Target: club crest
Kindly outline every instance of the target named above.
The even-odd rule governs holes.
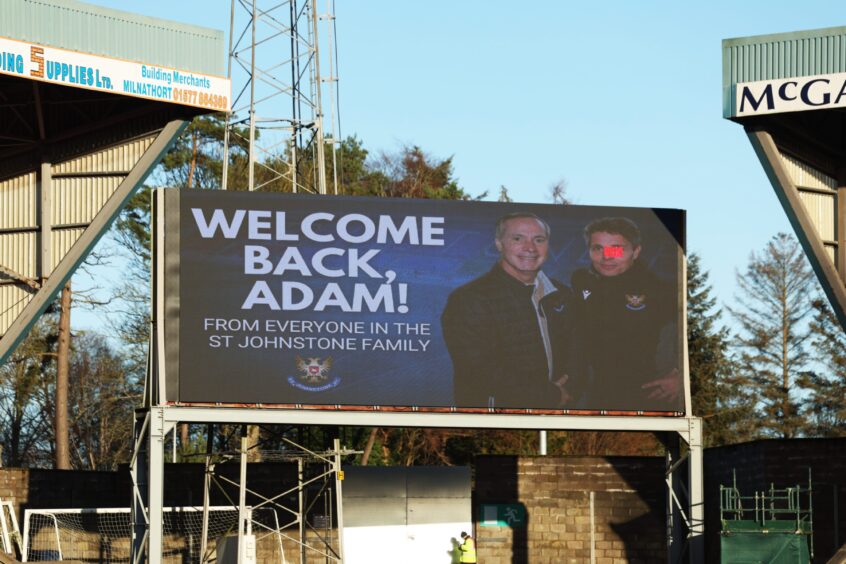
[[[635,295],[637,294],[626,294],[626,299],[627,301],[626,308],[633,311],[638,311],[644,309],[646,306],[646,294]]]
[[[587,289],[583,290],[582,291],[583,300],[587,300],[590,295],[591,295],[591,291]]]
[[[310,357],[304,358],[297,356],[295,360],[298,373],[297,377],[291,376],[288,377],[289,384],[297,388],[308,391],[317,392],[326,390],[337,386],[340,382],[340,377],[335,377],[330,380],[330,375],[329,373],[333,363],[332,358],[328,357],[322,361],[320,357]]]

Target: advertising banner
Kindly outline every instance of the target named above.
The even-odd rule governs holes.
[[[0,37],[0,73],[60,85],[112,93],[220,111],[230,111],[230,80],[226,78],[72,51]]]
[[[677,210],[425,200],[301,196],[269,193],[160,190],[157,194],[156,288],[157,314],[166,371],[164,400],[193,403],[332,406],[338,409],[374,408],[621,411],[679,413],[685,411],[682,346],[684,212]]]
[[[846,107],[846,73],[837,73],[739,83],[734,86],[734,114],[730,117],[743,117],[757,115]]]

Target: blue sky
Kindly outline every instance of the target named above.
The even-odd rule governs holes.
[[[422,1],[336,0],[339,59],[341,132],[345,136],[356,134],[373,153],[414,143],[437,157],[453,156],[456,174],[462,187],[473,195],[488,191],[493,199],[504,184],[515,201],[548,203],[548,186],[565,178],[569,196],[578,204],[682,208],[688,211],[688,250],[700,253],[721,304],[730,304],[735,291],[735,270],[744,268],[751,251],[761,249],[775,233],[791,229],[741,127],[721,118],[722,39],[735,37],[846,25],[842,2],[830,1],[591,2]],[[147,0],[140,2],[101,0],[100,5],[229,31],[229,0]]]

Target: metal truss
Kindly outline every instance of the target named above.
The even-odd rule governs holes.
[[[208,517],[212,491],[223,495],[232,508],[238,510],[238,562],[245,562],[245,537],[258,530],[257,537],[271,535],[277,537],[281,552],[283,539],[293,543],[298,547],[299,562],[303,564],[311,556],[326,562],[343,562],[342,458],[361,452],[341,448],[339,440],[335,438],[333,449],[322,452],[310,450],[287,438],[280,439],[286,446],[284,451],[262,451],[260,444],[251,447],[246,432],[242,431],[240,449],[234,452],[213,452],[210,430],[209,451],[203,454],[205,469],[203,508],[203,531],[200,550],[201,562],[211,562],[213,552],[207,546]],[[139,409],[136,415],[135,442],[130,471],[133,485],[132,506],[133,523],[132,562],[162,563],[164,550],[163,509],[165,446],[167,435],[177,433],[177,423],[187,422],[172,417],[186,415],[181,408]],[[262,458],[296,463],[297,467],[297,483],[269,496],[248,487],[247,462],[252,452],[261,452]],[[321,501],[329,517],[323,531],[309,522],[306,516]],[[240,471],[237,481],[219,472],[227,462],[238,462]],[[256,518],[264,510],[271,511],[276,518],[270,521]],[[334,508],[337,535],[332,534],[331,514]],[[246,502],[248,496],[259,501],[248,506]],[[298,531],[296,536],[286,532],[294,527]],[[230,492],[237,488],[237,499]]]
[[[160,564],[162,554],[162,508],[166,435],[173,432],[178,422],[226,424],[289,425],[339,425],[372,426],[377,416],[380,426],[419,427],[445,427],[533,429],[627,431],[651,431],[665,437],[668,451],[665,480],[667,489],[668,562],[704,563],[704,523],[702,426],[701,419],[693,417],[525,416],[516,415],[406,412],[384,413],[281,409],[170,406],[159,406],[139,410],[136,426],[136,445],[132,460],[133,496],[133,515],[138,516],[134,523],[133,562],[137,562],[138,555],[147,553],[149,563]],[[337,443],[332,451],[321,453],[303,450],[299,453],[292,452],[292,460],[321,460],[328,465],[324,477],[334,477],[336,489],[339,543],[342,548],[343,519],[342,515],[341,457],[352,452],[341,450]],[[247,442],[242,438],[242,448],[238,455],[242,466],[242,476],[239,486],[239,504],[246,509],[242,501],[246,495]],[[277,504],[280,496],[290,494],[291,489],[276,496],[263,499],[259,504],[269,506]],[[342,549],[325,552],[324,556],[332,561],[342,562]],[[303,514],[291,521],[305,527]],[[243,517],[242,533],[246,530],[247,517]],[[288,507],[285,514],[294,515]]]
[[[261,500],[248,507],[253,516],[265,508],[283,516],[273,529],[265,522],[253,520],[253,529],[258,528],[267,534],[275,534],[280,540],[285,539],[297,544],[299,560],[303,564],[310,555],[328,562],[341,562],[343,525],[342,502],[340,494],[341,483],[339,471],[341,457],[359,452],[340,448],[339,440],[335,439],[333,451],[315,452],[286,438],[281,439],[288,446],[287,450],[274,452],[261,451],[263,461],[283,461],[295,463],[297,467],[297,484],[268,497],[249,488],[246,481],[246,462],[250,451],[261,445],[248,446],[247,436],[242,436],[241,450],[237,453],[211,453],[206,456],[206,478],[204,492],[204,508],[208,508],[212,487],[223,493],[234,506],[234,501],[228,495],[226,486],[238,488],[239,494],[238,508],[242,511],[248,510],[244,505],[245,493]],[[308,522],[307,515],[321,500],[329,517],[323,531]],[[220,465],[233,460],[241,460],[241,477],[238,482],[219,473]],[[332,492],[336,488],[335,505],[338,522],[338,539],[333,539],[331,534]],[[284,531],[296,527],[298,536],[292,536]],[[295,494],[295,503],[289,503],[289,498]],[[308,539],[309,533],[316,541],[310,543]],[[308,489],[316,490],[307,497]]]
[[[316,0],[232,0],[230,21],[229,76],[233,84],[233,112],[228,118],[224,147],[223,189],[237,189],[306,192],[321,194],[337,193],[336,151],[338,122],[334,0],[326,0],[322,14]],[[230,153],[247,151],[248,186],[229,186]],[[327,144],[330,155],[332,178],[327,179]],[[324,104],[330,109],[328,119],[323,110]]]
[[[672,564],[687,562],[699,564],[704,562],[704,507],[702,427],[701,419],[690,418],[686,420],[689,426],[687,433],[667,433],[665,442],[666,452],[665,481],[666,485],[666,510],[668,561]],[[682,449],[680,438],[686,443],[686,449]],[[683,474],[686,462],[687,476]]]

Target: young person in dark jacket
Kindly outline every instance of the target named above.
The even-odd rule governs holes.
[[[580,403],[589,408],[613,410],[632,410],[683,411],[679,362],[677,323],[678,298],[671,285],[662,280],[638,261],[641,251],[641,234],[636,224],[627,218],[615,217],[596,220],[587,226],[584,233],[592,266],[573,272],[572,286],[575,297],[575,332],[578,339],[582,364],[579,376],[587,381],[587,395]]]
[[[572,301],[570,289],[543,274],[541,268],[547,258],[550,232],[548,224],[534,214],[518,213],[501,217],[496,226],[495,243],[501,257],[489,272],[457,289],[451,293],[441,318],[444,337],[453,363],[454,405],[461,407],[527,408],[555,408],[563,406],[569,398],[566,389],[567,378],[563,370],[562,348],[553,345],[569,338],[570,328],[569,318]]]

